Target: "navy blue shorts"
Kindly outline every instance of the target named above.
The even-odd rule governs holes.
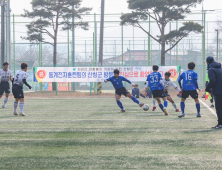
[[[17,85],[13,85],[12,91],[15,99],[20,99],[24,98],[23,87]]]
[[[153,97],[154,98],[158,98],[156,97],[161,98],[167,97],[166,96],[166,95],[163,89],[161,90],[156,90],[152,91]]]
[[[9,82],[1,82],[0,85],[0,95],[3,95],[4,93],[4,92],[8,94],[9,92],[10,94],[10,87]]]
[[[121,88],[116,90],[115,94],[119,95],[119,96],[123,95],[127,96],[128,93],[131,93],[127,90],[125,89],[127,88],[123,87]]]

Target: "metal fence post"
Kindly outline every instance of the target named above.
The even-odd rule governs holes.
[[[14,76],[15,74],[15,17],[13,13],[13,52],[14,66]]]
[[[176,46],[176,66],[178,66],[178,43]],[[178,30],[178,19],[176,22],[176,30]]]
[[[87,56],[86,58],[87,52],[87,44],[85,39],[85,62],[87,62]]]
[[[144,38],[144,63],[145,61],[145,54],[146,50],[145,52],[146,48],[146,43]]]
[[[205,60],[206,57],[205,54],[206,56],[205,51],[205,23],[206,13],[204,13],[204,25],[203,40],[203,87],[204,87],[206,80],[206,75],[205,77],[206,72],[205,68],[206,70],[205,65],[206,65]]]
[[[131,67],[131,59],[132,61],[131,54],[131,41],[129,39],[129,51],[130,59],[129,57],[130,65]],[[125,65],[126,67],[126,62]]]
[[[70,43],[69,36],[69,29],[67,32],[67,38],[68,52],[68,67],[70,67],[70,62],[69,64],[70,60],[70,54],[69,41]],[[68,82],[68,92],[70,88],[70,82]]]
[[[122,29],[121,34],[122,38],[121,36],[122,40],[122,67],[123,65],[123,54],[124,56],[123,52],[124,54],[123,50],[124,46],[123,48],[123,26],[122,24]],[[123,14],[123,13],[122,12],[122,14]]]
[[[151,58],[151,52],[150,54],[151,48],[151,40],[149,34],[148,36],[148,66],[152,65],[151,64],[151,60],[150,62]],[[149,33],[151,33],[151,28],[150,15],[149,18]]]

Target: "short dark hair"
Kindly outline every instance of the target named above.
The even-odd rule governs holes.
[[[21,69],[24,69],[28,67],[28,64],[26,63],[21,63]]]
[[[170,72],[166,72],[165,75],[169,77],[171,76],[171,73]]]
[[[134,85],[138,87],[140,85],[136,84]]]
[[[158,69],[159,71],[159,66],[157,65],[153,65],[153,70],[157,71]]]
[[[190,62],[189,64],[188,62],[188,69],[194,70],[193,69],[195,68],[195,63],[194,62]]]
[[[113,73],[115,74],[119,74],[121,72],[117,69],[115,69]]]
[[[8,65],[10,64],[8,62],[4,62],[3,65],[3,66]]]

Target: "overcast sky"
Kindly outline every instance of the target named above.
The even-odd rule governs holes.
[[[123,13],[128,11],[127,6],[127,0],[105,0],[105,13],[119,13],[123,12]],[[12,13],[16,14],[20,14],[23,13],[23,9],[30,9],[31,7],[30,2],[32,1],[30,0],[11,0],[11,5]],[[222,12],[222,0],[205,0],[204,3],[204,9],[207,10],[220,10],[220,8]],[[86,7],[92,7],[93,9],[92,13],[100,13],[100,10],[101,0],[83,0],[83,1],[82,5]],[[193,9],[194,10],[201,10],[202,6],[198,4],[197,8]]]

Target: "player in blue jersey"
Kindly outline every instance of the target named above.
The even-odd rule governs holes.
[[[104,81],[105,83],[110,82],[112,83],[116,91],[115,92],[115,97],[118,105],[121,109],[120,113],[121,112],[125,112],[125,110],[121,102],[120,101],[121,95],[125,95],[125,96],[130,98],[131,99],[141,107],[145,104],[144,103],[140,103],[136,98],[132,96],[128,90],[126,90],[126,89],[123,85],[122,81],[125,81],[129,83],[130,85],[131,83],[134,88],[135,86],[135,85],[129,81],[129,80],[122,76],[119,76],[119,72],[120,73],[118,69],[115,69],[114,72],[114,76],[109,78]]]
[[[194,71],[193,71],[195,68],[195,63],[191,62],[188,65],[188,69],[190,69],[186,71],[181,74],[178,80],[180,87],[182,91],[181,105],[181,109],[182,113],[180,116],[177,117],[181,118],[185,116],[185,111],[184,113],[185,107],[185,100],[190,96],[194,99],[196,103],[197,113],[197,117],[201,117],[200,112],[200,105],[198,97],[197,88],[200,91],[197,80],[198,80],[198,74]],[[183,81],[183,86],[181,83],[182,79]]]
[[[167,100],[166,94],[163,92],[165,91],[164,84],[162,80],[162,75],[158,72],[159,68],[159,66],[155,65],[153,67],[153,73],[149,74],[147,78],[146,89],[146,91],[149,87],[152,92],[153,96],[153,98],[155,98],[156,99],[159,105],[159,106],[163,112],[164,112],[166,116],[168,115],[167,110],[168,103]],[[162,104],[160,98],[162,98],[164,102],[164,107]]]

